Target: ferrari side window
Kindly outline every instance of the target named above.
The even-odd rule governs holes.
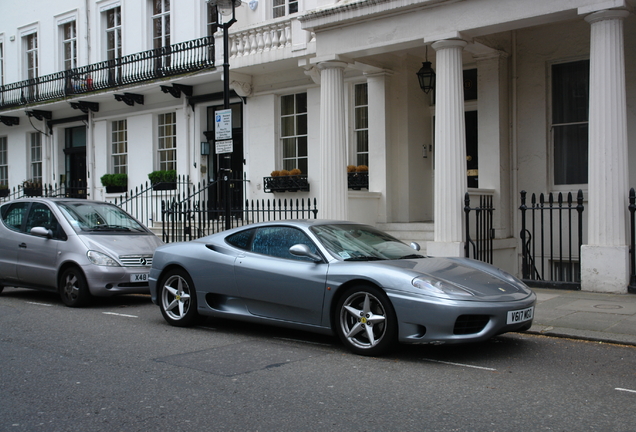
[[[246,229],[248,230],[241,231],[232,235],[227,237],[226,240],[229,244],[241,249],[249,250],[250,243],[252,239],[255,229]]]
[[[258,229],[254,238],[252,245],[252,251],[256,253],[262,254],[279,258],[307,261],[310,259],[303,257],[299,257],[292,255],[289,251],[290,247],[297,244],[306,244],[315,255],[317,252],[315,245],[303,232],[295,228],[287,227],[268,227]]]

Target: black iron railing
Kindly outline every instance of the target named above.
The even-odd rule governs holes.
[[[538,201],[536,195],[532,193],[530,207],[526,203],[526,191],[521,191],[521,212],[522,276],[524,281],[532,286],[580,290],[580,253],[583,242],[583,192],[579,189],[575,202],[570,191],[565,200],[563,194],[559,193],[556,199],[551,192],[546,199],[544,194],[539,194]]]
[[[100,62],[23,81],[0,86],[0,108],[8,108],[62,98],[151,80],[183,74],[214,67],[214,37],[210,36]]]
[[[25,186],[21,185],[10,189],[0,189],[0,203],[24,197],[46,197],[87,198],[87,193],[86,182],[71,182],[68,184],[33,184]]]
[[[465,233],[466,237],[465,246],[465,257],[471,257],[478,260],[492,264],[493,262],[493,241],[495,236],[493,226],[493,217],[494,209],[491,195],[481,195],[479,198],[479,206],[475,207],[470,207],[470,200],[469,193],[466,193],[464,202],[465,222]],[[475,229],[471,230],[471,222]],[[473,211],[474,217],[470,216]]]

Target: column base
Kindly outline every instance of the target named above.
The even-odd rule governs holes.
[[[464,250],[464,242],[427,242],[426,247],[426,255],[433,257],[463,257],[465,253]]]
[[[582,291],[617,293],[627,293],[629,282],[629,250],[628,246],[607,246],[583,245],[581,251],[581,287]]]

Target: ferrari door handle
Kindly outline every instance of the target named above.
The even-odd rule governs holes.
[[[27,249],[25,248],[27,248],[27,244],[25,243],[21,243],[20,245],[19,243],[19,248]]]

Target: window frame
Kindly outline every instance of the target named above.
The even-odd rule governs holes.
[[[29,169],[30,177],[28,180],[36,184],[42,184],[43,179],[42,170],[43,161],[42,154],[42,140],[40,132],[31,132],[29,135],[29,149],[28,147],[29,155]]]
[[[157,160],[156,165],[158,170],[177,170],[177,147],[176,112],[169,112],[165,113],[157,114],[157,133],[156,150]],[[164,154],[170,155],[168,154],[173,153],[173,159],[167,156],[165,160],[162,160]],[[172,134],[165,133],[167,128],[172,127]],[[173,121],[169,123],[166,120],[167,116],[171,116]],[[167,141],[171,142],[173,146],[167,147],[165,145]]]
[[[9,168],[8,161],[8,136],[0,136],[0,185],[4,185],[8,187],[9,186],[8,179],[8,172]]]
[[[150,0],[150,27],[151,49],[156,49],[172,45],[171,44],[171,24],[172,26],[171,18],[172,6],[170,0]],[[160,20],[160,33],[158,36],[156,32],[155,22]],[[155,9],[156,1],[161,1],[161,11],[156,11]],[[156,44],[158,40],[160,44]],[[168,6],[166,11],[166,5]]]
[[[352,95],[351,100],[352,112],[351,119],[352,129],[351,152],[352,165],[358,166],[363,165],[369,166],[369,109],[368,86],[368,82],[364,81],[365,82],[356,82],[352,83]],[[360,86],[366,86],[366,104],[357,105],[357,91]],[[366,110],[366,128],[359,124],[358,123],[357,110]],[[359,132],[363,132],[366,131],[366,151],[360,151]],[[362,154],[363,162],[366,154],[366,163],[361,163],[360,158]]]
[[[274,19],[286,17],[300,12],[300,0],[279,0],[273,0],[272,5],[270,10],[273,18]],[[277,1],[280,3],[276,4]]]
[[[62,45],[62,65],[63,70],[70,70],[76,68],[78,65],[77,61],[78,57],[77,52],[77,20],[71,20],[60,25]],[[71,31],[71,35],[67,37],[67,29]],[[68,55],[70,50],[70,58]]]
[[[127,174],[128,158],[128,150],[127,119],[122,119],[120,120],[114,120],[110,122],[111,134],[110,152],[111,172],[114,174]],[[120,146],[124,145],[124,150],[122,153]],[[123,140],[121,134],[123,134]],[[123,158],[123,164],[121,161]]]
[[[39,74],[39,33],[37,29],[30,29],[29,31],[25,31],[21,36],[22,49],[23,77],[26,80],[38,78]],[[31,38],[34,38],[34,47],[29,48]],[[33,67],[29,67],[31,63],[33,63]]]
[[[589,62],[589,57],[578,57],[564,60],[555,61],[548,63],[548,113],[547,117],[548,127],[549,151],[548,158],[548,176],[552,191],[558,191],[587,190],[589,181],[589,171],[588,174],[588,182],[584,183],[567,183],[557,184],[555,172],[557,160],[556,155],[556,144],[555,130],[559,127],[563,127],[581,125],[587,125],[589,135],[589,117],[584,121],[555,123],[554,118],[555,111],[554,88],[554,67],[558,65],[563,65],[586,61]],[[589,139],[583,147],[588,151],[587,159],[589,160]],[[589,113],[589,86],[588,89],[588,105],[585,111]],[[589,68],[588,70],[588,84],[589,82]],[[586,164],[585,168],[588,168]]]
[[[104,56],[105,60],[114,60],[123,56],[123,41],[122,37],[123,25],[122,27],[123,15],[121,9],[121,4],[114,4],[101,10],[103,23],[104,45]],[[115,22],[110,28],[109,15],[113,13]],[[109,37],[111,33],[114,35],[113,40],[113,45],[111,48]],[[110,52],[114,53],[112,56]],[[119,13],[116,12],[118,9]]]
[[[278,99],[279,117],[279,137],[281,169],[290,170],[296,168],[300,169],[303,175],[307,175],[309,167],[309,133],[308,129],[309,125],[308,92],[306,90],[282,95]],[[292,114],[284,114],[283,105],[283,99],[293,96],[294,106]],[[285,135],[284,119],[293,119],[293,134]],[[294,156],[286,156],[286,147],[285,140],[294,140]],[[305,111],[299,113],[298,102],[298,96],[304,95],[305,99]],[[305,143],[305,154],[299,157],[299,138],[301,141],[304,137]],[[299,133],[299,121],[304,115],[305,119],[305,133]],[[304,161],[303,165],[299,161]],[[294,163],[285,163],[290,161]]]

